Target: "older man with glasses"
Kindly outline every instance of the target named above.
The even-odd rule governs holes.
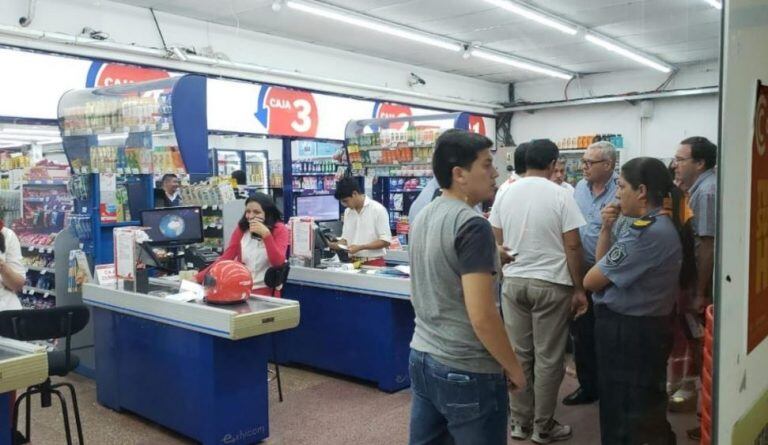
[[[602,225],[601,210],[615,200],[618,176],[615,172],[617,153],[615,148],[610,142],[603,141],[592,144],[587,148],[581,161],[584,177],[575,188],[574,197],[587,223],[580,228],[580,236],[583,249],[585,270],[589,270],[594,265],[597,242]],[[591,403],[598,400],[598,372],[595,348],[594,325],[594,313],[591,295],[588,294],[589,307],[585,315],[573,321],[571,325],[571,330],[574,346],[574,358],[580,387],[562,401],[566,405],[575,405]]]

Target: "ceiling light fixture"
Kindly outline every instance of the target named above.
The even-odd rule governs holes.
[[[175,58],[181,61],[187,61],[188,57],[184,49],[181,48],[176,46],[174,46],[170,48],[171,55],[175,56]]]
[[[357,14],[353,15],[347,11],[342,12],[324,5],[318,5],[302,1],[286,0],[285,5],[292,9],[322,17],[383,33],[440,48],[457,52],[462,50],[463,46],[458,43],[432,37],[424,33],[404,27],[390,24],[365,16]]]
[[[485,0],[485,2],[503,9],[525,18],[555,29],[566,34],[575,35],[578,33],[578,26],[573,25],[542,11],[529,6],[524,6],[515,2],[504,0]]]
[[[49,129],[35,129],[23,128],[8,127],[0,129],[0,136],[7,134],[31,135],[52,136],[59,136],[60,134],[59,130]]]
[[[707,3],[713,7],[717,9],[722,9],[722,1],[718,0],[703,0]]]
[[[482,59],[511,66],[517,68],[538,73],[565,80],[569,80],[574,77],[573,73],[557,70],[500,54],[481,49],[476,49],[472,51],[472,56]]]
[[[615,53],[662,72],[669,73],[674,69],[660,61],[654,60],[646,56],[641,55],[636,52],[622,46],[614,41],[609,41],[608,39],[589,33],[584,37],[587,41]]]
[[[7,146],[11,146],[28,145],[31,143],[27,141],[22,141],[10,139],[0,139],[0,144],[6,145]]]

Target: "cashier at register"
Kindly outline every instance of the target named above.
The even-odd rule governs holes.
[[[155,191],[155,208],[168,207],[176,207],[181,205],[181,198],[179,190],[180,184],[179,177],[171,173],[163,175],[161,182],[161,188]]]
[[[385,249],[390,246],[391,234],[388,212],[384,206],[366,196],[360,189],[358,182],[353,178],[345,178],[337,182],[335,196],[346,209],[344,213],[342,236],[337,242],[329,244],[332,249],[339,250],[346,246],[351,257],[364,259],[366,265],[377,266],[384,266]]]

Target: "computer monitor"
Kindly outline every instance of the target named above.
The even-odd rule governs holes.
[[[300,196],[296,197],[296,216],[303,217],[312,217],[317,221],[331,221],[338,220],[340,216],[339,208],[339,204],[333,195],[315,195],[313,196]]]
[[[151,240],[151,245],[175,246],[200,243],[203,241],[202,212],[200,207],[168,207],[141,211],[141,225],[148,228],[147,233]]]

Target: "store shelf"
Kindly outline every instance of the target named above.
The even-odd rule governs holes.
[[[312,177],[321,176],[325,177],[326,176],[335,176],[335,172],[328,172],[324,173],[292,173],[292,176],[307,176]]]
[[[363,163],[362,166],[368,168],[388,168],[404,166],[415,165],[426,165],[430,166],[431,171],[431,163],[430,159],[425,161],[413,162],[404,162],[396,164],[379,164]]]
[[[46,273],[55,274],[55,269],[54,271],[55,264],[54,266],[48,267],[31,266],[27,266],[25,267],[29,270],[27,271],[34,271],[43,273],[48,274]]]
[[[417,193],[422,191],[424,189],[420,188],[419,189],[405,190],[390,190],[389,193]]]
[[[434,142],[430,144],[417,144],[414,142],[402,142],[391,145],[379,145],[365,146],[353,144],[348,145],[356,145],[361,151],[378,150],[394,150],[400,148],[425,148],[430,149],[434,148]]]
[[[25,285],[22,290],[22,293],[29,294],[36,293],[38,294],[55,296],[55,289],[43,289],[31,286],[27,286]]]
[[[319,191],[315,189],[293,189],[293,192],[298,193],[308,192],[312,192],[313,195],[330,195],[334,193],[333,191],[324,191],[326,190]]]
[[[123,222],[100,223],[102,227],[122,227],[133,226],[137,226],[141,224],[140,221],[125,221]]]
[[[144,125],[134,126],[112,127],[104,127],[69,130],[65,130],[63,133],[63,137],[98,135],[111,135],[125,133],[125,134],[136,133],[143,133],[150,132],[154,133],[161,132],[166,132],[173,135],[173,127],[169,124],[163,124],[161,125]]]
[[[36,250],[42,253],[53,253],[55,248],[51,245],[21,245],[21,247],[30,251],[34,251]]]
[[[68,180],[31,180],[29,181],[22,182],[22,186],[64,186],[68,185]]]

